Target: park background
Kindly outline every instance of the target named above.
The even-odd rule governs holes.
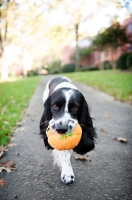
[[[25,112],[32,94],[41,77],[49,74],[64,75],[75,81],[81,82],[103,92],[110,94],[113,98],[132,104],[132,39],[132,2],[128,0],[91,0],[40,0],[36,1],[32,0],[1,0],[0,3],[0,113],[0,145],[5,145],[9,142],[15,126]]]

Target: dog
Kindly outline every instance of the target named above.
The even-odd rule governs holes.
[[[44,141],[45,146],[48,150],[52,149],[54,159],[54,163],[58,165],[61,169],[61,178],[62,182],[66,184],[70,184],[75,181],[75,177],[70,160],[73,151],[78,154],[83,155],[90,151],[94,149],[95,145],[95,141],[96,135],[95,129],[93,126],[92,118],[90,116],[88,105],[82,93],[78,89],[72,82],[71,80],[66,77],[57,77],[52,79],[47,83],[43,96],[44,110],[40,122],[40,133]],[[62,133],[65,134],[71,132],[74,127],[75,127],[78,122],[82,129],[82,135],[79,143],[76,147],[71,150],[60,151],[52,148],[48,142],[48,138],[47,137],[46,132],[48,125],[58,134]]]

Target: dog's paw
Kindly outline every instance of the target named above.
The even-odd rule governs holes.
[[[75,180],[75,176],[71,174],[63,174],[63,172],[61,175],[61,179],[63,183],[68,184],[70,184],[74,182]]]

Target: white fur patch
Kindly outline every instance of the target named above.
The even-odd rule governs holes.
[[[49,96],[49,86],[50,80],[47,84],[45,89],[43,93],[43,104]]]
[[[68,150],[60,151],[53,149],[55,150],[52,150],[53,155],[54,159],[54,164],[55,164],[60,167],[61,171],[62,171],[61,174],[61,178],[62,182],[66,183],[64,184],[69,184],[75,181],[75,178],[71,163],[70,158],[71,158],[72,150]]]
[[[69,88],[78,90],[77,87],[72,84],[73,83],[67,82],[63,82],[59,84],[55,87],[54,91],[58,90],[56,89],[65,88]]]
[[[63,93],[65,96],[66,101],[65,112],[68,112],[68,104],[71,97],[74,93],[73,90],[69,90],[67,91],[63,91]]]
[[[64,88],[69,88],[78,90],[78,88],[72,84],[71,80],[65,77],[61,77],[66,79],[70,82],[63,82],[57,85],[54,90],[53,92],[57,90],[57,89]],[[51,80],[49,81],[48,82],[45,89],[43,93],[43,104],[49,96],[49,91],[50,93],[49,89],[49,85]]]

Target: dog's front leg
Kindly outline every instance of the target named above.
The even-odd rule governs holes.
[[[61,178],[62,182],[66,183],[64,184],[69,184],[73,182],[74,180],[75,182],[75,178],[74,174],[70,160],[72,152],[72,150],[68,150],[60,151],[54,149],[53,152],[54,159],[54,163],[58,165],[60,167],[61,167],[62,172],[61,173]]]

